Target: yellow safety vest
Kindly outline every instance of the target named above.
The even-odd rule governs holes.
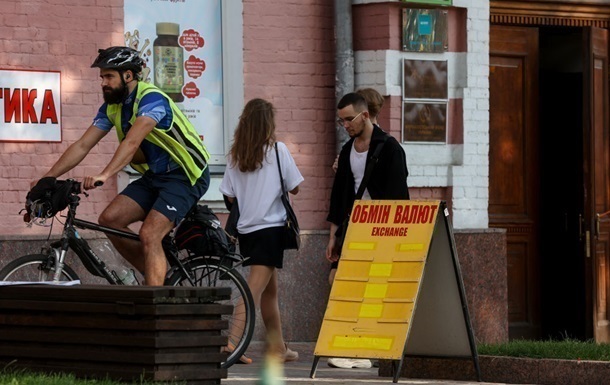
[[[134,124],[140,100],[147,94],[151,92],[157,92],[164,96],[170,105],[173,117],[170,128],[164,129],[156,127],[146,136],[146,140],[164,149],[185,172],[193,186],[207,166],[209,155],[199,135],[191,123],[171,99],[154,85],[141,81],[138,83],[136,96],[133,107],[133,113],[129,123]],[[120,142],[126,137],[121,124],[122,103],[120,104],[108,104],[106,112],[108,117],[115,127]],[[148,164],[130,164],[137,172],[144,173],[148,168]]]

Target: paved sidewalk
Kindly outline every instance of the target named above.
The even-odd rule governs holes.
[[[378,368],[364,369],[339,369],[329,367],[326,362],[326,358],[320,358],[314,379],[309,378],[313,362],[313,353],[316,343],[290,343],[288,347],[300,353],[300,359],[295,362],[286,363],[284,367],[284,376],[282,380],[272,383],[267,383],[259,385],[275,385],[280,384],[293,385],[326,384],[356,384],[379,385],[393,385],[392,377],[378,377]],[[228,371],[228,378],[220,382],[225,385],[258,385],[263,361],[263,352],[264,344],[260,342],[253,342],[248,350],[248,356],[253,359],[253,363],[249,365],[239,364],[233,365]],[[501,385],[491,383],[436,380],[417,380],[400,378],[398,384],[429,385]]]

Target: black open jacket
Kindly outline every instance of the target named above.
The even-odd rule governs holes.
[[[378,200],[386,199],[391,200],[400,200],[409,199],[407,180],[408,173],[405,154],[402,147],[395,138],[387,134],[375,124],[370,142],[366,164],[368,165],[377,146],[382,142],[384,137],[388,136],[381,151],[378,162],[374,168],[367,186],[371,199]],[[327,218],[329,222],[339,225],[350,213],[355,199],[354,178],[350,164],[350,152],[355,138],[351,138],[342,148],[339,156],[338,167],[334,180],[331,195],[329,212]]]

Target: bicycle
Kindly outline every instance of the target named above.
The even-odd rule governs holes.
[[[106,264],[91,248],[85,239],[78,233],[77,228],[97,231],[120,237],[140,241],[137,234],[111,228],[76,218],[76,209],[79,205],[81,193],[87,196],[81,189],[81,183],[70,179],[55,182],[61,186],[54,194],[64,194],[67,201],[67,212],[60,239],[42,248],[41,253],[22,256],[15,259],[0,270],[0,281],[12,281],[36,282],[51,281],[56,282],[80,280],[73,268],[64,263],[68,250],[73,250],[89,273],[106,279],[110,284],[119,285],[126,284],[114,270],[110,270]],[[163,247],[170,266],[163,285],[174,286],[185,286],[230,287],[232,292],[231,305],[240,310],[223,317],[228,320],[229,326],[222,334],[237,330],[237,339],[232,335],[226,335],[233,348],[226,360],[221,364],[221,368],[227,368],[235,363],[245,352],[254,334],[255,312],[254,301],[246,281],[235,268],[243,263],[244,258],[236,253],[219,256],[199,255],[187,250],[178,250],[174,240],[176,227],[163,241]],[[31,222],[39,221],[44,226],[47,219],[55,220],[56,212],[50,208],[51,202],[31,202],[30,209],[34,218]]]

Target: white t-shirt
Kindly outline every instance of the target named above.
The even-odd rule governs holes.
[[[368,150],[361,153],[357,151],[353,144],[350,154],[350,165],[354,179],[354,193],[356,194],[363,178],[366,166],[366,162],[368,153]],[[368,189],[365,190],[361,199],[367,200],[371,199]]]
[[[275,150],[273,146],[266,150],[266,155],[262,167],[252,172],[243,173],[229,160],[224,176],[219,188],[220,192],[229,197],[237,198],[240,211],[240,215],[237,226],[239,233],[246,234],[269,227],[282,226],[286,217],[286,211],[281,201],[281,190],[280,179]],[[278,142],[278,149],[282,173],[287,191],[291,191],[299,185],[304,179],[297,167],[288,149],[284,143]]]

